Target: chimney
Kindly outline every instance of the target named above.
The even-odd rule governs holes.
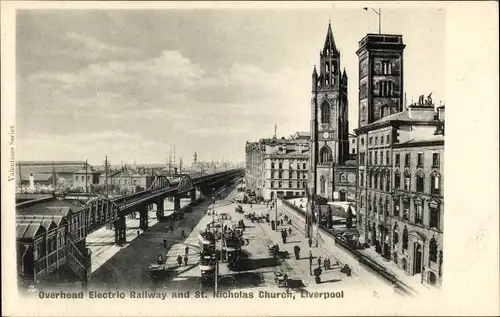
[[[434,120],[435,113],[434,106],[432,105],[431,105],[412,104],[408,106],[408,114],[410,119],[413,120],[431,121]]]
[[[438,116],[438,120],[441,121],[445,121],[445,105],[442,105],[437,108]]]

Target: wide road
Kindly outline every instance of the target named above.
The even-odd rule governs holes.
[[[246,229],[243,237],[250,242],[244,248],[239,268],[231,272],[224,263],[220,263],[220,278],[217,291],[253,291],[257,297],[260,291],[272,291],[285,290],[278,288],[274,280],[274,271],[279,268],[287,272],[291,282],[290,287],[298,297],[305,291],[336,292],[344,291],[353,293],[366,292],[370,294],[395,293],[391,287],[377,280],[355,274],[349,277],[340,272],[341,263],[333,256],[320,248],[309,248],[303,234],[294,228],[286,244],[282,243],[279,232],[273,231],[266,222],[253,223],[245,218]],[[165,224],[157,224],[130,243],[128,247],[120,251],[94,273],[88,288],[114,291],[118,290],[153,290],[168,292],[204,291],[209,297],[213,296],[214,286],[202,286],[200,282],[200,271],[198,265],[199,255],[196,245],[198,245],[197,233],[205,228],[214,217],[205,214],[205,210],[211,202],[205,202],[193,208],[193,212],[185,214],[185,218],[176,222],[174,232],[165,232]],[[160,253],[167,254],[167,263],[171,269],[169,275],[161,280],[153,281],[148,274],[148,267]],[[245,217],[235,212],[236,204],[231,202],[236,194],[235,190],[228,189],[228,196],[216,202],[215,209],[219,213],[228,213],[235,222]],[[316,284],[310,270],[318,267],[318,257],[331,259],[333,269],[324,271],[322,275],[322,283]],[[253,212],[264,215],[270,211],[265,205],[256,205],[242,204],[246,214]],[[268,245],[277,241],[281,250],[279,258],[275,258],[268,253]],[[188,264],[179,266],[176,262],[177,255],[184,256],[186,244],[189,246]],[[296,244],[301,248],[300,259],[296,260],[293,255],[293,248]],[[310,267],[308,257],[309,250],[314,258],[312,267]],[[181,233],[182,228],[186,233],[186,238],[182,240]],[[167,247],[163,248],[163,239],[167,239]],[[288,225],[279,228],[288,230]],[[270,218],[274,218],[273,211]]]
[[[370,277],[363,280],[356,273],[349,277],[339,271],[342,263],[335,264],[338,260],[333,256],[318,248],[309,248],[307,241],[302,233],[292,227],[292,233],[286,244],[282,243],[280,233],[272,230],[266,222],[253,223],[249,220],[244,219],[244,215],[235,212],[235,207],[239,204],[231,203],[236,193],[235,189],[224,199],[216,202],[215,209],[218,214],[227,213],[236,224],[242,218],[247,226],[243,237],[248,239],[249,244],[243,248],[243,254],[240,260],[240,264],[236,270],[230,270],[225,263],[220,263],[220,279],[218,285],[218,291],[230,291],[235,294],[240,291],[252,291],[258,297],[261,291],[284,291],[278,288],[274,280],[274,272],[278,269],[286,271],[290,279],[290,288],[300,297],[304,291],[339,292],[343,290],[351,292],[365,292],[371,295],[386,292],[392,294],[394,292],[391,286]],[[185,252],[185,245],[194,245],[198,243],[197,232],[201,231],[213,220],[213,216],[206,214],[200,221],[186,240],[173,246],[168,253],[168,263],[173,269],[173,274],[158,284],[157,291],[186,292],[204,291],[208,296],[212,298],[215,286],[202,286],[200,282],[200,271],[197,265],[199,255],[193,247],[188,250],[190,254],[188,264],[179,266],[174,259],[179,255],[183,256]],[[322,283],[316,284],[310,270],[318,267],[318,257],[330,259],[334,268],[322,272]],[[246,214],[253,212],[264,215],[270,213],[270,217],[274,219],[274,212],[270,212],[266,205],[257,205],[241,204]],[[280,245],[280,258],[275,258],[268,253],[268,246],[276,242]],[[296,244],[301,248],[300,259],[296,260],[293,254],[293,249]],[[308,257],[309,249],[314,257],[312,268],[310,268]],[[283,226],[278,228],[288,230],[289,226]]]

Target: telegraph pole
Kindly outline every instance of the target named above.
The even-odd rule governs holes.
[[[88,191],[88,165],[87,160],[86,158],[85,165],[85,192],[87,195]]]
[[[105,186],[106,194],[107,198],[109,196],[109,192],[108,177],[108,164],[107,155],[105,158]]]

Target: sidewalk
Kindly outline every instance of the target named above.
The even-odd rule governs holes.
[[[386,261],[372,248],[359,251],[368,258],[381,266],[390,274],[391,274],[410,290],[417,294],[437,291],[437,289],[433,289],[422,284],[421,285],[420,275],[416,276],[407,276],[397,265],[392,262]],[[342,249],[335,245],[335,242],[324,241],[320,236],[319,247],[326,249],[328,254],[332,254],[351,267],[351,269],[358,268],[356,273],[361,274],[367,277],[368,274],[374,278],[389,284],[390,282],[386,282],[383,278],[375,275],[365,268],[360,265],[358,260],[352,256],[349,252]],[[287,207],[281,204],[277,207],[279,211],[289,215],[294,221],[303,233],[305,229],[305,220]],[[314,227],[313,231],[314,241],[316,230]]]
[[[375,275],[366,268],[361,265],[357,259],[349,253],[337,246],[336,246],[334,241],[328,241],[319,234],[318,245],[317,249],[320,249],[331,258],[334,258],[343,264],[347,264],[351,268],[353,276],[357,276],[366,287],[372,289],[380,295],[381,292],[385,294],[395,294],[394,286],[390,282],[386,281]],[[281,212],[288,215],[292,219],[292,223],[301,233],[304,237],[305,225],[305,220],[294,212],[279,203],[278,208],[278,213]],[[312,236],[313,244],[313,248],[316,244],[316,227],[314,227]]]
[[[279,245],[281,250],[287,250],[291,257],[285,261],[285,266],[289,266],[289,277],[293,280],[297,278],[302,279],[305,286],[310,290],[329,288],[339,288],[367,292],[370,294],[375,293],[394,294],[394,289],[389,285],[382,282],[364,269],[360,267],[359,263],[355,259],[336,249],[326,248],[324,241],[320,240],[319,247],[315,247],[315,241],[313,241],[312,247],[309,249],[308,240],[304,234],[304,229],[302,224],[292,218],[292,235],[287,238],[287,244],[282,244],[280,231],[276,232],[271,230],[271,226],[265,223],[260,224],[268,236],[273,238]],[[318,267],[318,256],[322,259],[329,258],[331,262],[332,269],[325,271],[323,265],[322,266],[321,284],[316,284],[314,276],[309,273],[309,261],[308,257],[310,249],[314,258],[312,268],[313,270]],[[352,271],[351,278],[345,274],[340,272],[340,268],[344,266],[344,264],[348,264]],[[296,244],[300,247],[300,259],[296,261],[293,249]],[[274,210],[270,212],[264,205],[261,210],[263,214],[269,212],[272,220],[276,217]],[[280,213],[292,216],[278,206],[278,218]],[[288,229],[289,225],[278,227],[279,231],[283,228]],[[334,266],[337,261],[339,262],[338,266]]]
[[[412,276],[407,274],[393,262],[385,260],[382,256],[375,251],[374,246],[366,249],[359,251],[375,262],[380,265],[384,267],[388,272],[396,277],[400,281],[413,291],[417,293],[435,292],[439,289],[430,287],[421,283],[421,276],[420,274]]]
[[[120,250],[129,246],[131,241],[132,241],[138,237],[137,231],[139,231],[139,235],[143,235],[143,230],[139,228],[139,219],[133,219],[128,216],[126,218],[126,239],[127,243],[122,247],[115,245],[115,229],[110,230],[105,227],[99,229],[87,236],[86,241],[86,245],[92,252],[91,260],[92,264],[91,271],[94,272],[98,269],[116,254]],[[156,218],[156,212],[153,210],[148,213],[148,219],[149,227],[153,226],[158,222]],[[173,202],[165,201],[165,215],[173,214]],[[181,201],[181,207],[186,206],[189,202],[186,200]]]

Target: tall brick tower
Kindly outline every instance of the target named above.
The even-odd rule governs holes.
[[[336,46],[330,23],[323,48],[320,53],[319,75],[315,65],[312,76],[311,121],[311,169],[310,188],[315,185],[316,194],[332,200],[335,189],[335,166],[344,164],[348,157],[349,150],[348,137],[348,111],[347,88],[348,80],[346,72],[341,70],[340,53]]]
[[[359,127],[363,127],[371,123],[379,120],[389,115],[403,111],[403,51],[405,47],[403,43],[402,35],[376,34],[367,34],[359,43],[359,48],[357,53],[359,60]]]

